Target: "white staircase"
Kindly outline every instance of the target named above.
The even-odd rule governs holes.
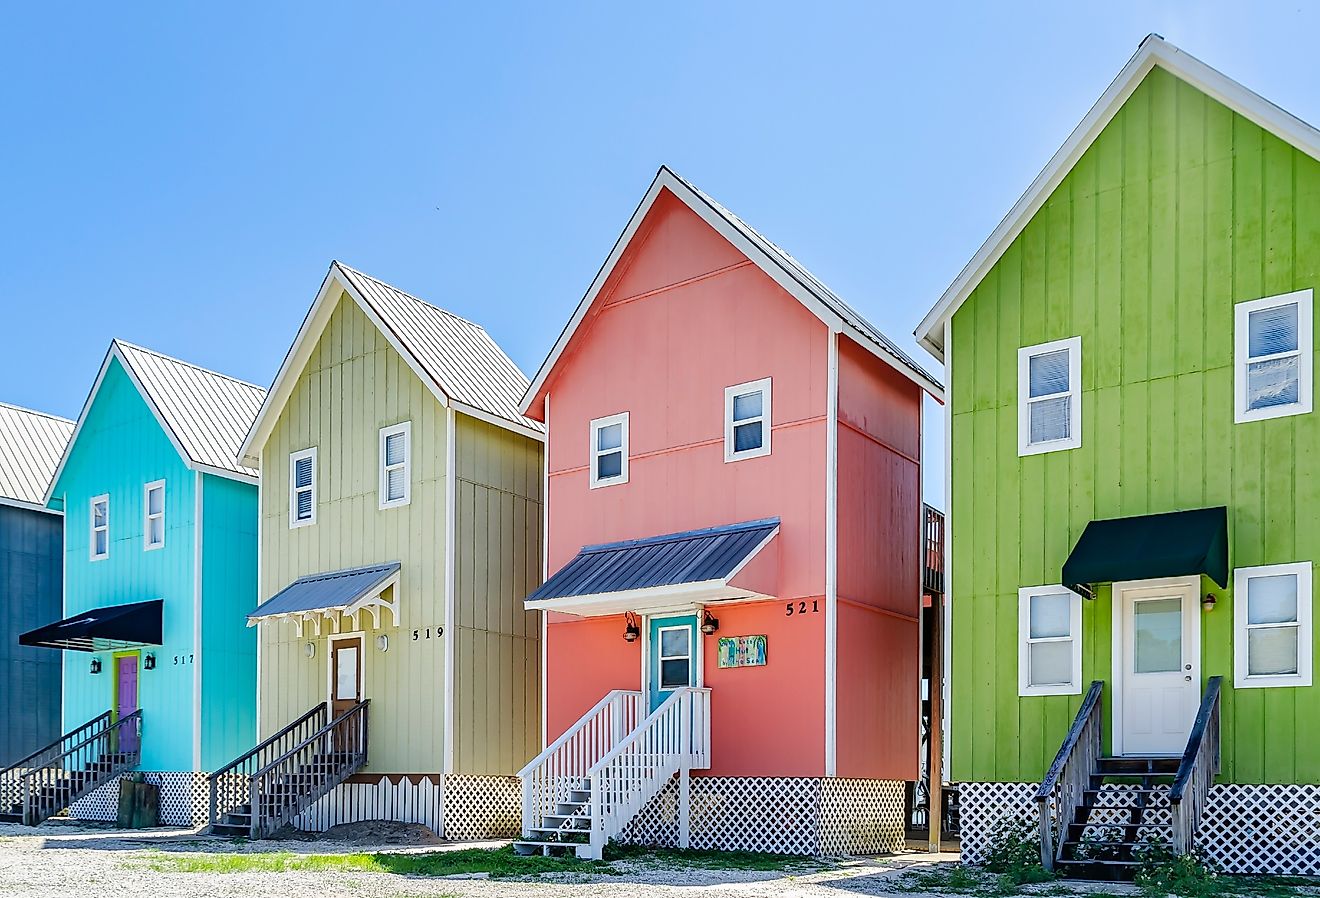
[[[643,718],[645,698],[642,692],[615,690],[606,696],[520,772],[523,791],[523,840],[514,844],[518,854],[574,853],[577,857],[601,859],[606,842],[618,835],[675,775],[679,777],[679,846],[687,848],[690,799],[689,771],[709,768],[710,720],[710,689],[688,687],[676,690],[654,711]]]

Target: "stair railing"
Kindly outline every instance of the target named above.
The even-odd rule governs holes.
[[[553,812],[557,803],[567,801],[570,790],[581,786],[592,766],[631,733],[643,719],[644,697],[641,691],[612,690],[566,731],[521,770],[523,836],[530,839],[532,827],[540,825],[542,817]]]
[[[336,786],[366,763],[368,752],[368,708],[370,699],[354,705],[306,738],[253,773],[249,782],[249,801],[251,812],[250,837],[256,839],[271,835]]]
[[[323,701],[250,750],[208,775],[209,799],[209,821],[211,826],[219,824],[225,815],[242,805],[248,799],[251,776],[259,770],[304,742],[328,723],[329,704]]]
[[[1061,853],[1068,824],[1073,820],[1101,756],[1103,681],[1092,681],[1068,734],[1035,795],[1039,815],[1041,863],[1048,870],[1052,870]]]
[[[104,730],[110,725],[112,715],[109,710],[94,718],[0,771],[0,812],[6,812],[11,808],[21,804],[23,795],[23,776],[31,770],[45,766],[76,745]]]
[[[93,728],[90,734],[44,761],[41,765],[28,768],[21,776],[21,802],[24,825],[34,826],[67,807],[83,796],[138,765],[140,759],[142,732],[142,710],[137,710],[102,728]]]
[[[1220,768],[1220,698],[1222,677],[1216,676],[1208,679],[1198,712],[1169,795],[1172,820],[1172,838],[1174,851],[1180,855],[1190,852],[1195,842],[1196,830],[1208,799],[1209,790]]]
[[[690,769],[704,769],[710,767],[710,689],[687,687],[675,690],[629,734],[588,770],[591,795],[591,829],[590,844],[593,857],[600,858],[607,841],[618,834],[677,773],[685,776]],[[687,796],[684,782],[680,788],[679,803],[680,847],[686,847]]]

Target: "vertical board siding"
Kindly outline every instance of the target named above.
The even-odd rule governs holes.
[[[540,625],[537,612],[523,610],[523,599],[541,583],[541,538],[542,444],[464,415],[456,416],[456,564],[454,694],[454,774],[505,775],[515,773],[540,750]]]
[[[48,649],[19,646],[18,635],[62,618],[62,520],[61,516],[0,504],[0,718],[6,722],[0,729],[0,769],[58,738],[61,732],[61,653]]]
[[[246,626],[246,616],[257,604],[257,487],[225,478],[205,474],[201,476],[203,496],[202,618],[202,644],[199,659],[202,681],[202,770],[215,770],[255,744],[256,630]]]
[[[952,442],[953,708],[953,778],[962,781],[1030,781],[1041,777],[1067,729],[1081,696],[1018,697],[1017,589],[1058,582],[1062,563],[1088,521],[1220,504],[1230,509],[1230,562],[1233,567],[1320,559],[1320,525],[1309,511],[1320,497],[1320,482],[1308,464],[1320,451],[1320,422],[1314,414],[1237,425],[1233,423],[1233,303],[1320,285],[1320,164],[1156,67],[952,319]],[[1234,690],[1225,685],[1222,779],[1242,783],[1320,782],[1320,688]],[[1021,458],[1017,454],[1017,349],[1073,335],[1082,339],[1082,447]],[[1203,578],[1202,588],[1220,595],[1217,610],[1202,616],[1202,675],[1232,677],[1232,596]],[[1111,678],[1111,596],[1108,586],[1083,611],[1083,681]]]
[[[444,510],[446,458],[445,410],[352,300],[342,296],[262,451],[261,566],[260,599],[266,599],[304,575],[377,563],[400,561],[399,621],[382,611],[378,630],[366,614],[358,622],[365,630],[363,669],[365,695],[371,699],[369,771],[381,773],[439,773],[442,768],[445,664],[444,640],[438,628],[445,626]],[[327,697],[330,625],[324,624],[319,635],[310,624],[298,639],[293,622],[276,620],[261,625],[260,735],[269,735]],[[408,505],[379,510],[378,477],[380,427],[412,421],[411,501]],[[289,529],[288,454],[313,446],[318,448],[316,524]],[[388,636],[388,650],[382,653],[374,642],[380,634]],[[316,646],[315,656],[308,658],[304,647],[309,642]]]
[[[155,670],[139,669],[139,704],[143,712],[142,770],[186,771],[193,770],[194,722],[193,667],[189,664],[172,664],[175,655],[185,660],[195,655],[193,618],[195,473],[188,469],[118,360],[111,361],[52,494],[64,502],[65,600],[63,618],[99,607],[158,599],[163,599],[164,645],[142,649],[157,656]],[[95,654],[102,661],[101,674],[90,674],[91,653],[63,650],[64,705],[63,726],[67,732],[111,708],[115,673],[110,651]],[[144,484],[161,479],[165,481],[165,547],[143,551]],[[109,558],[89,561],[90,499],[100,494],[109,494]]]

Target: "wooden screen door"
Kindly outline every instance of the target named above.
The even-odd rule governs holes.
[[[139,700],[138,677],[138,665],[139,657],[136,652],[114,656],[114,720],[118,721],[138,710]],[[119,732],[118,747],[119,752],[131,752],[137,750],[137,734],[125,728]]]

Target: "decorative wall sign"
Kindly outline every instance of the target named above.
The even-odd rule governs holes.
[[[761,666],[766,665],[767,651],[767,637],[763,635],[722,637],[718,640],[718,668]]]

